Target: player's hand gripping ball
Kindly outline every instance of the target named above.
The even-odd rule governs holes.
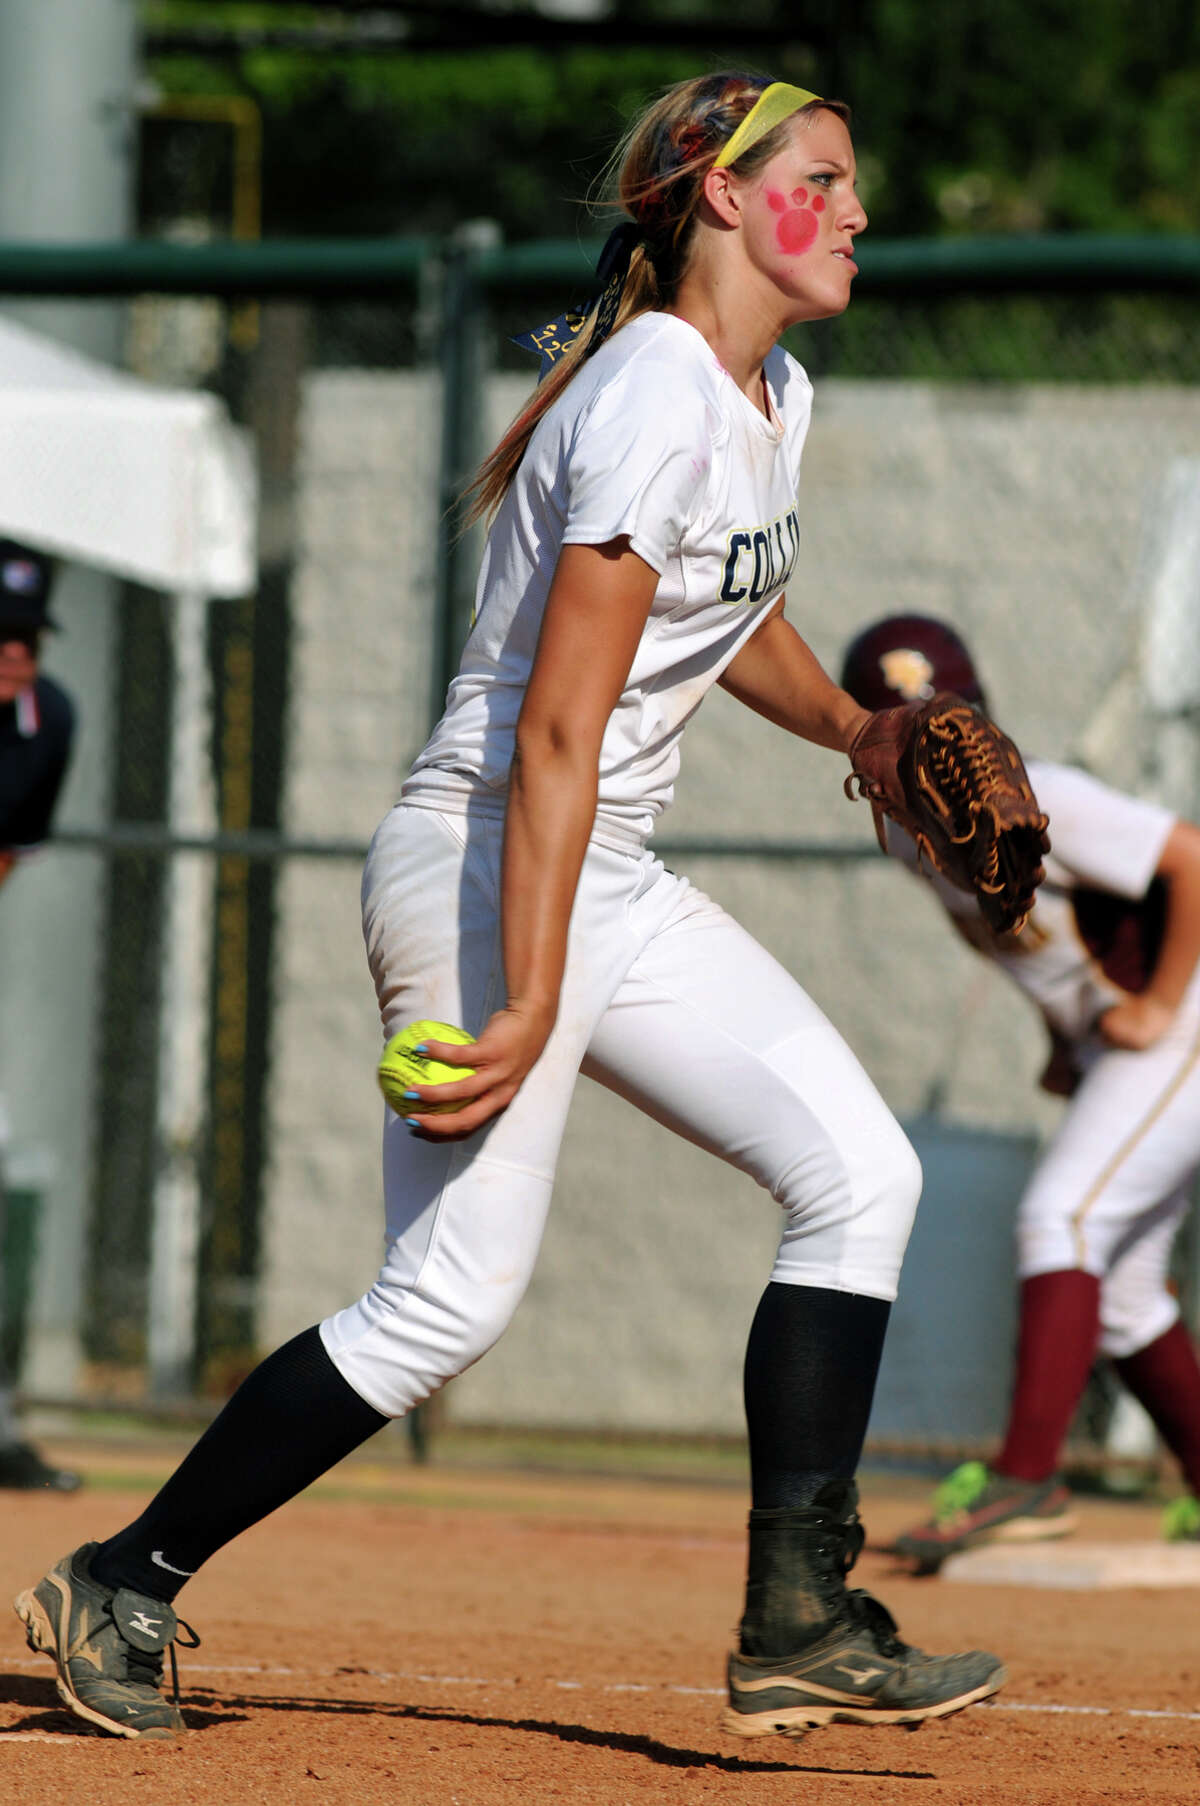
[[[403,1093],[417,1085],[429,1086],[459,1081],[473,1074],[476,1068],[452,1066],[417,1051],[418,1046],[429,1040],[460,1045],[472,1044],[476,1037],[451,1024],[423,1020],[407,1026],[387,1042],[377,1069],[378,1082],[388,1105],[400,1115],[453,1113],[462,1109],[468,1100],[460,1099],[442,1103],[406,1100]]]

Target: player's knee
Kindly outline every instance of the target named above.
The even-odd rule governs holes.
[[[491,1295],[476,1299],[469,1320],[460,1326],[458,1357],[454,1372],[459,1372],[481,1359],[501,1338],[511,1323],[521,1294],[516,1292],[499,1299]]]
[[[347,1378],[385,1415],[399,1418],[484,1356],[507,1329],[525,1287],[510,1277],[491,1286],[458,1284],[452,1291],[424,1282],[420,1288],[391,1283],[386,1271],[358,1303],[329,1320],[331,1354]]]
[[[454,1287],[441,1288],[426,1277],[418,1289],[396,1288],[387,1299],[399,1345],[416,1347],[435,1386],[443,1384],[476,1362],[494,1346],[510,1324],[526,1286],[511,1273],[488,1283],[459,1281]]]
[[[830,1142],[824,1149],[809,1149],[785,1177],[776,1195],[788,1216],[776,1270],[808,1263],[828,1249],[835,1266],[873,1275],[882,1291],[895,1285],[921,1193],[922,1173],[919,1157],[899,1124],[889,1115],[873,1122],[860,1144],[850,1153]]]
[[[854,1165],[850,1170],[850,1194],[855,1214],[868,1215],[877,1226],[886,1226],[887,1235],[904,1245],[911,1230],[921,1194],[923,1174],[919,1156],[905,1132],[894,1118],[872,1124],[870,1136],[855,1153]]]
[[[1112,1297],[1101,1291],[1101,1329],[1097,1352],[1111,1360],[1118,1361],[1128,1359],[1150,1346],[1171,1329],[1180,1316],[1178,1300],[1164,1286],[1139,1296]]]
[[[898,1260],[903,1256],[914,1222],[923,1186],[923,1172],[920,1159],[913,1145],[898,1123],[893,1123],[891,1133],[881,1139],[873,1191],[873,1215]]]
[[[801,1145],[779,1171],[771,1187],[778,1201],[788,1214],[837,1210],[849,1215],[878,1204],[912,1217],[920,1194],[922,1171],[917,1153],[898,1122],[882,1109],[851,1147],[831,1137]]]
[[[879,1190],[899,1212],[907,1214],[910,1222],[916,1211],[923,1185],[923,1167],[915,1147],[898,1121],[892,1117],[887,1124],[876,1126],[873,1138],[873,1167]]]
[[[877,1131],[872,1143],[872,1158],[860,1180],[857,1193],[861,1205],[854,1221],[863,1245],[870,1248],[872,1258],[882,1278],[886,1274],[892,1287],[898,1286],[900,1270],[917,1211],[924,1177],[918,1154],[899,1124],[893,1120],[885,1131]]]

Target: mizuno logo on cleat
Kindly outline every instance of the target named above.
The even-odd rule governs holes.
[[[841,1663],[834,1663],[833,1667],[857,1683],[865,1683],[871,1679],[885,1676],[888,1670],[872,1667],[860,1670]]]
[[[144,1612],[136,1611],[131,1614],[131,1627],[152,1638],[156,1637],[163,1620],[149,1618]]]

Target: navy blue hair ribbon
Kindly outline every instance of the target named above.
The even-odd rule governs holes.
[[[572,305],[552,321],[514,336],[511,342],[540,356],[539,382],[592,320],[592,330],[583,356],[590,357],[610,334],[616,319],[633,251],[643,238],[643,229],[632,220],[623,220],[610,232],[599,257],[596,270],[596,285],[590,298],[585,303]]]

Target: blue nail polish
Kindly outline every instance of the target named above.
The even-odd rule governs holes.
[[[415,1130],[420,1126],[414,1118],[404,1118],[405,1125],[411,1130]]]
[[[428,1054],[428,1046],[424,1042],[416,1046],[413,1050],[415,1054],[423,1056]]]
[[[419,1101],[419,1094],[414,1090],[408,1090],[403,1093],[403,1101]]]

